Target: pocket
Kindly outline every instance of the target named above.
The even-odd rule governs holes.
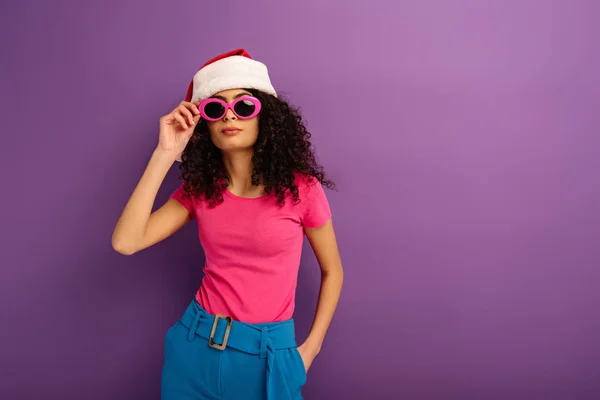
[[[179,328],[180,328],[181,323],[179,320],[169,328],[166,333],[164,338],[164,342],[163,349],[165,358],[170,356],[176,345],[178,339],[176,335]]]
[[[285,348],[278,351],[279,362],[281,366],[284,380],[289,392],[289,398],[296,400],[300,400],[303,399],[302,393],[302,389],[307,380],[307,373],[301,356],[296,347]]]
[[[305,384],[307,379],[307,374],[306,367],[302,358],[297,348],[298,347],[294,347],[292,352],[295,356],[299,369],[300,377],[301,375],[303,384]]]
[[[223,352],[208,346],[206,339],[196,336],[191,342],[188,338],[189,330],[180,320],[167,330],[165,337],[164,361],[161,382],[163,393],[169,393],[168,398],[181,398],[183,392],[196,393],[197,398],[212,398],[209,392],[214,393],[220,391],[219,384],[222,378],[221,360]],[[205,390],[206,392],[197,392],[197,390]]]

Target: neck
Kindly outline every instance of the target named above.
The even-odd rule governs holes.
[[[252,149],[248,151],[243,151],[227,153],[223,153],[222,155],[225,168],[230,181],[229,188],[242,192],[252,189],[252,182],[251,178],[252,172],[252,158],[253,154]]]

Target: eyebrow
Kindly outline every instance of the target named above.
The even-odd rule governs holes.
[[[233,99],[236,99],[243,96],[252,96],[252,94],[247,92],[242,92],[233,97]],[[216,98],[224,101],[228,101],[223,97],[218,95],[213,95],[212,98]]]

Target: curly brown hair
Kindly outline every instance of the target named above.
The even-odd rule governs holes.
[[[336,186],[325,174],[323,167],[317,162],[311,140],[311,134],[306,128],[299,110],[280,97],[276,97],[258,90],[246,89],[261,101],[262,107],[259,117],[259,129],[257,141],[254,146],[252,180],[253,185],[263,184],[267,194],[276,198],[279,205],[284,205],[286,194],[291,193],[294,203],[299,202],[298,188],[295,184],[295,173],[299,173],[304,177],[316,179],[325,187],[332,189]],[[201,119],[181,156],[180,177],[184,182],[184,190],[188,196],[194,196],[208,200],[209,206],[213,207],[223,202],[222,193],[230,183],[224,167],[221,151],[211,140],[207,121]]]

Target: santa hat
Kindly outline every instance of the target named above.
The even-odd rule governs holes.
[[[189,85],[186,97],[186,101],[193,102],[197,102],[209,97],[222,90],[241,88],[257,89],[276,96],[278,95],[271,83],[266,65],[251,58],[245,49],[236,49],[220,55],[212,59],[203,65],[195,75]]]

